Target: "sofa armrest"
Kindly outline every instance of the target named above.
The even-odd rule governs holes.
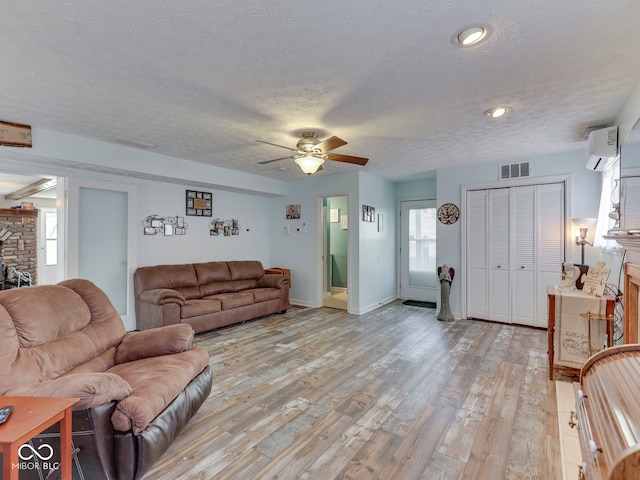
[[[282,288],[285,286],[290,286],[291,282],[289,277],[279,274],[266,274],[258,279],[258,283],[259,287]]]
[[[162,305],[170,303],[177,303],[182,306],[186,300],[184,296],[179,292],[175,290],[161,288],[163,289],[153,289],[142,292],[139,297],[140,300],[151,304]]]
[[[131,394],[132,390],[130,384],[116,374],[103,372],[83,373],[66,375],[52,380],[16,387],[3,394],[9,396],[67,397],[79,398],[79,402],[74,405],[73,410],[80,410],[95,407],[113,401],[120,401]]]
[[[194,336],[194,330],[189,324],[176,324],[147,330],[134,332],[127,332],[116,349],[115,358],[115,363],[120,364],[143,358],[179,353],[191,349]]]

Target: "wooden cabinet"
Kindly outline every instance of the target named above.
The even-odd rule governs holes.
[[[579,383],[574,384],[576,395],[576,409],[570,425],[577,427],[583,463],[580,467],[580,478],[591,480],[623,480],[640,478],[640,404],[637,400],[637,393],[640,389],[640,347],[636,344],[618,346],[601,351],[591,357],[582,370]]]
[[[548,328],[548,345],[549,379],[553,380],[556,373],[572,376],[579,376],[580,370],[585,362],[605,345],[610,348],[613,344],[615,299],[609,296],[597,297],[585,295],[579,290],[571,292],[564,292],[559,290],[554,286],[547,286],[549,323]],[[604,334],[604,340],[599,343],[599,338]],[[584,317],[590,312],[592,318]]]

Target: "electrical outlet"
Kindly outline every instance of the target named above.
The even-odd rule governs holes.
[[[288,235],[290,234],[290,227],[288,226],[283,226],[282,229],[282,233]]]

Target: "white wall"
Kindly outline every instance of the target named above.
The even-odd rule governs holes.
[[[199,185],[204,184],[211,188],[266,195],[283,195],[287,193],[288,187],[287,182],[249,174],[155,153],[151,150],[141,150],[103,141],[37,128],[32,128],[33,148],[27,149],[0,146],[0,169],[6,163],[11,163],[13,168],[19,168],[22,172],[28,164],[40,169],[38,173],[57,174],[65,170],[69,172],[83,170],[89,172],[119,174],[128,181],[134,178],[144,178],[187,185]]]
[[[137,181],[138,191],[138,266],[171,264],[227,260],[260,260],[266,268],[270,265],[269,238],[270,234],[269,215],[269,203],[262,197],[225,191],[207,190],[213,193],[213,217],[185,216],[185,190],[191,189],[200,191],[204,189],[150,181]],[[160,234],[152,235],[144,235],[142,222],[148,216],[154,214],[165,216],[183,216],[188,227],[185,235],[164,236]],[[210,236],[209,231],[210,222],[215,218],[240,220],[240,234],[236,236]]]
[[[396,185],[396,197],[398,201],[407,200],[430,200],[436,198],[437,188],[437,177],[434,173],[432,177],[414,181],[398,183]]]
[[[322,303],[322,267],[320,258],[322,243],[322,214],[321,197],[347,195],[349,199],[349,290],[354,289],[358,279],[353,277],[354,267],[357,254],[358,223],[356,213],[358,201],[358,174],[345,174],[328,176],[310,177],[289,183],[289,194],[285,197],[274,197],[269,199],[270,249],[271,266],[291,269],[292,284],[290,296],[293,303],[311,307],[320,307]],[[286,205],[299,203],[301,216],[299,220],[285,219]],[[283,233],[283,227],[289,227],[290,234]]]
[[[356,285],[358,295],[356,309],[360,314],[374,309],[395,299],[397,292],[397,277],[396,273],[397,253],[397,211],[395,197],[395,184],[365,173],[361,173],[359,177],[360,201],[359,206],[359,231],[358,260],[359,281]],[[374,207],[376,217],[374,223],[362,221],[362,204]],[[378,231],[378,217],[381,213],[383,217],[383,226],[382,231]]]
[[[322,306],[322,267],[321,263],[322,237],[322,218],[321,197],[347,195],[349,199],[349,312],[354,313],[363,313],[395,298],[396,285],[395,268],[395,204],[393,183],[361,172],[347,174],[308,178],[290,183],[289,196],[271,198],[271,266],[278,266],[291,269],[292,280],[291,297],[293,303],[313,307]],[[362,223],[361,208],[363,204],[373,206],[384,218],[384,232],[377,232],[377,223]],[[285,209],[288,204],[301,204],[301,218],[297,220],[285,220]],[[282,232],[284,226],[290,227],[291,233],[287,235]]]
[[[570,175],[570,196],[567,200],[567,213],[568,219],[582,217],[597,217],[599,205],[601,174],[586,169],[587,155],[586,150],[518,160],[530,162],[531,174],[530,178],[563,175]],[[500,163],[479,165],[439,170],[437,180],[437,205],[449,202],[461,206],[461,187],[498,181],[498,175]],[[465,219],[465,212],[462,210],[460,220],[451,226],[438,223],[437,238],[437,265],[446,264],[453,267],[456,272],[461,272],[461,226]],[[461,318],[461,289],[460,282],[453,281],[451,288],[450,304],[456,318]],[[586,248],[585,255],[585,263],[593,264],[601,258],[599,250]],[[580,255],[579,248],[572,243],[566,259],[579,263]],[[569,222],[566,235],[572,238],[573,233]],[[557,268],[560,276],[561,265]]]

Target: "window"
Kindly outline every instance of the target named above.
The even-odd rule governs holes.
[[[616,226],[616,220],[610,216],[616,210],[619,212],[620,199],[619,198],[620,189],[618,184],[620,176],[620,162],[618,158],[609,168],[602,173],[602,183],[600,204],[594,239],[594,247],[600,248],[607,252],[613,252],[619,249],[617,242],[604,239],[603,236],[608,234],[609,230]]]
[[[45,264],[48,266],[57,265],[57,213],[53,212],[45,212]]]

